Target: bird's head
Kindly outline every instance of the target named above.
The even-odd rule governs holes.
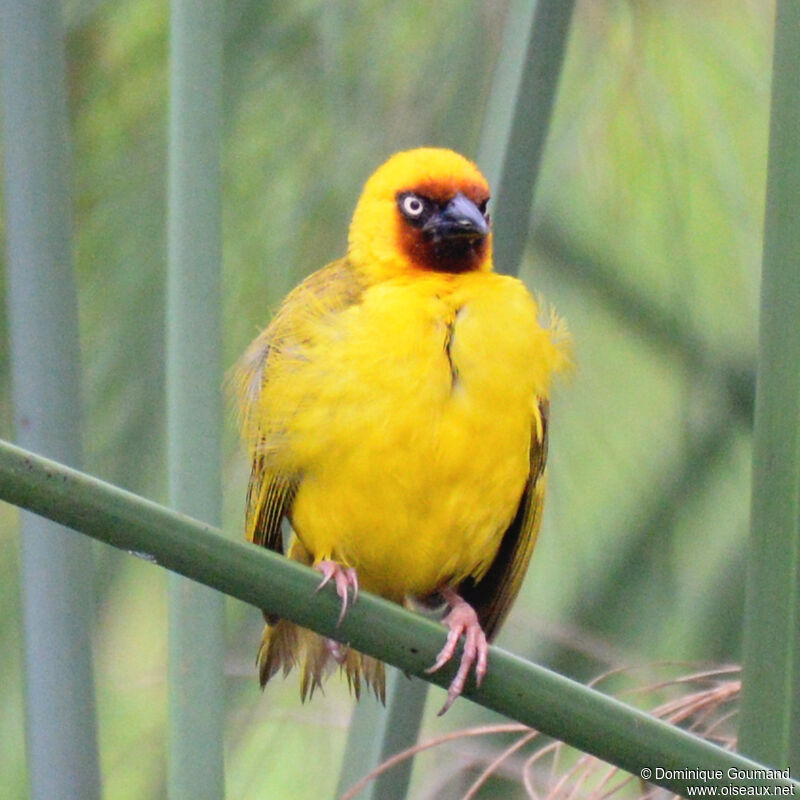
[[[487,182],[474,164],[453,151],[433,148],[423,148],[395,154],[368,179],[355,210],[349,233],[349,256],[352,263],[375,278],[387,278],[420,271],[455,273],[492,270],[490,220],[486,209],[490,194]]]

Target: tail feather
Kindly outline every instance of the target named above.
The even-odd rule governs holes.
[[[338,643],[332,643],[320,636],[284,619],[266,624],[256,660],[261,688],[280,670],[286,677],[293,667],[301,665],[300,691],[302,700],[310,699],[318,688],[322,691],[324,681],[337,665],[347,678],[348,686],[357,699],[361,697],[362,684],[373,691],[376,697],[385,705],[385,668],[383,662]]]
[[[326,642],[323,638],[303,629],[303,642],[305,653],[301,674],[300,692],[302,701],[313,698],[314,691],[318,688],[322,691],[323,681],[332,670],[334,661],[326,646]]]
[[[385,667],[382,661],[350,649],[347,659],[342,666],[347,678],[351,690],[358,700],[360,699],[361,683],[362,679],[367,688],[372,690],[378,700],[385,705]]]
[[[264,630],[256,661],[258,668],[260,686],[262,690],[267,683],[281,668],[285,677],[296,664],[299,650],[299,636],[301,629],[286,620],[280,619],[273,624],[267,624]]]

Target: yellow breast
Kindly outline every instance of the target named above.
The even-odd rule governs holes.
[[[315,318],[301,351],[270,379],[278,390],[265,392],[261,412],[280,436],[281,446],[273,454],[276,468],[302,476],[291,514],[297,535],[316,560],[331,558],[357,568],[363,587],[399,601],[405,595],[427,595],[445,582],[481,574],[494,557],[503,532],[514,515],[527,478],[532,426],[539,424],[537,405],[548,393],[550,374],[561,357],[548,332],[538,325],[536,304],[519,280],[490,273],[434,274],[384,281],[365,290],[361,301],[338,315]]]

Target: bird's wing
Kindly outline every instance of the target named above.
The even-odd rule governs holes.
[[[253,461],[247,495],[246,514],[246,538],[256,544],[283,553],[284,551],[281,523],[290,510],[297,487],[297,482],[293,477],[266,469],[263,457],[256,456]]]
[[[548,442],[548,422],[549,402],[543,401],[538,405],[540,423],[534,426],[530,451],[530,472],[516,514],[505,532],[496,556],[485,574],[477,581],[468,577],[459,587],[459,593],[475,610],[487,638],[491,640],[497,633],[520,589],[540,529],[545,487],[545,471]]]
[[[275,445],[275,420],[264,418],[264,406],[260,401],[263,392],[280,389],[274,377],[292,358],[298,358],[313,333],[315,321],[339,313],[358,302],[364,287],[359,277],[345,259],[340,259],[312,274],[289,294],[269,326],[251,343],[231,374],[230,386],[238,401],[242,431],[251,453],[252,465],[247,497],[246,538],[250,541],[278,552],[284,552],[281,522],[289,514],[300,479],[298,475],[285,472],[275,467],[274,450],[281,445]]]

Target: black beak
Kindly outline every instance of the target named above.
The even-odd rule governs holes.
[[[489,232],[489,225],[486,219],[477,206],[463,194],[459,192],[452,199],[440,212],[431,215],[421,229],[435,240],[452,239],[479,239],[485,237]]]

